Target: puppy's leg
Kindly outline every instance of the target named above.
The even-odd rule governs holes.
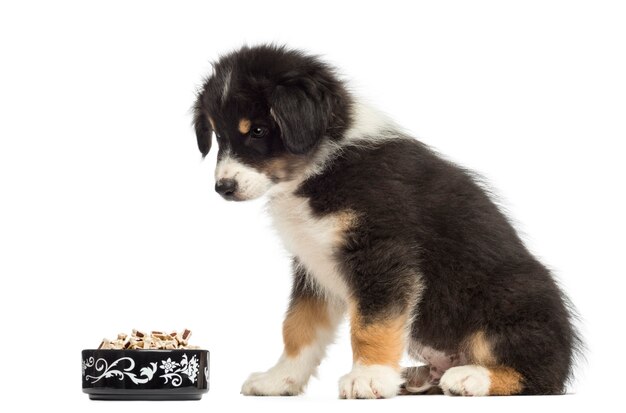
[[[343,315],[344,309],[342,304],[328,299],[317,290],[311,283],[302,267],[295,265],[291,302],[283,326],[284,352],[275,366],[265,372],[252,374],[243,385],[241,392],[245,395],[270,396],[287,395],[297,395],[303,392],[306,385],[324,356],[327,345],[333,341],[336,329]]]
[[[353,368],[351,372],[340,379],[339,385],[340,398],[390,398],[398,394],[400,385],[404,382],[399,365],[405,346],[407,317],[407,313],[394,314],[385,316],[381,315],[375,318],[364,317],[358,305],[354,303],[349,306],[351,325],[351,337],[353,353]]]

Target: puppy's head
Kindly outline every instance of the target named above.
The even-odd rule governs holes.
[[[219,146],[215,176],[216,182],[215,188],[226,200],[247,200],[260,197],[274,184],[294,179],[308,164],[324,139],[336,140],[340,138],[348,123],[349,105],[348,93],[329,67],[314,57],[281,47],[270,46],[244,47],[221,58],[214,65],[214,72],[205,82],[195,104],[194,122],[198,146],[204,158],[209,152],[214,131]]]

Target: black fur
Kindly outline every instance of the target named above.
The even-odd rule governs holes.
[[[324,101],[315,95],[311,95],[303,88],[296,86],[289,87],[280,85],[275,88],[270,99],[273,114],[280,128],[284,144],[289,151],[296,154],[308,153],[320,140],[328,126],[329,118],[328,109],[324,108]]]
[[[198,133],[198,120],[204,122],[209,116],[222,123],[215,126],[223,129],[217,131],[224,139],[221,149],[234,143],[239,144],[235,149],[239,157],[251,163],[258,163],[272,157],[284,155],[285,152],[298,155],[310,152],[324,136],[339,140],[348,123],[351,102],[342,82],[337,79],[332,69],[315,58],[296,51],[276,46],[259,46],[254,48],[246,47],[222,57],[214,66],[214,74],[205,82],[196,102],[196,128],[199,148],[204,157],[208,152],[207,137],[205,127]],[[270,139],[243,141],[232,126],[237,124],[241,114],[252,118],[253,124],[269,127],[272,133]],[[224,99],[224,90],[227,86],[228,92]]]
[[[202,112],[201,108],[196,108],[194,118],[194,125],[197,141],[198,147],[201,153],[203,158],[209,153],[211,147],[212,141],[212,135],[213,131],[209,121],[205,114]]]
[[[322,172],[305,180],[296,191],[319,217],[345,210],[355,211],[359,218],[358,224],[348,232],[345,246],[336,254],[346,281],[357,303],[364,323],[371,323],[409,310],[415,317],[411,329],[412,339],[445,352],[458,352],[463,339],[480,329],[490,338],[497,361],[522,373],[525,394],[558,394],[564,391],[580,341],[572,323],[572,312],[564,295],[546,268],[526,248],[507,219],[470,173],[437,155],[424,144],[388,129],[385,138],[370,145],[347,145]],[[281,158],[293,164],[311,159],[325,140],[340,141],[352,121],[352,98],[331,68],[314,57],[280,47],[262,46],[251,48],[247,47],[222,57],[214,67],[215,73],[206,81],[196,104],[195,127],[200,151],[206,156],[211,146],[209,116],[216,124],[220,154],[228,148],[241,161],[261,170],[268,161]],[[292,300],[315,293],[303,268],[295,264]],[[268,136],[262,140],[240,135],[236,125],[242,117],[268,129]],[[421,299],[414,305],[417,288],[423,288]]]
[[[358,298],[361,313],[370,319],[385,316],[385,312],[404,309],[410,302],[411,285],[422,279],[426,289],[415,311],[416,317],[411,330],[413,338],[428,346],[452,353],[457,352],[464,338],[478,330],[484,330],[495,343],[495,354],[501,363],[519,371],[524,377],[524,392],[528,394],[561,394],[571,372],[574,350],[579,343],[565,299],[546,268],[529,253],[506,218],[467,172],[437,156],[423,144],[409,139],[392,141],[373,149],[347,148],[324,173],[308,180],[300,187],[300,195],[308,198],[313,209],[320,216],[347,209],[358,211],[363,218],[359,226],[349,234],[349,241],[339,255],[352,288]]]

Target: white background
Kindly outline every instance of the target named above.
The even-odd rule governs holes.
[[[448,2],[331,2],[225,1],[215,2],[1,2],[0,11],[0,269],[2,326],[0,386],[3,402],[68,410],[127,411],[131,409],[217,411],[239,407],[257,411],[400,408],[526,411],[535,408],[564,408],[597,404],[597,397],[612,397],[623,386],[622,331],[624,275],[624,151],[626,102],[625,15],[623,3],[596,1]],[[351,358],[346,324],[305,396],[294,398],[247,398],[239,395],[240,385],[250,372],[270,368],[282,350],[281,325],[290,287],[289,261],[263,211],[264,200],[241,204],[223,202],[212,189],[215,151],[202,163],[190,122],[195,92],[217,56],[241,45],[274,41],[321,54],[338,67],[357,91],[427,143],[454,160],[483,174],[491,183],[532,251],[553,269],[580,312],[589,352],[567,397],[466,399],[442,397],[405,397],[387,401],[337,401],[336,379],[350,370]],[[211,390],[200,403],[92,403],[80,390],[80,350],[134,327],[142,329],[193,329],[193,342],[212,350]]]

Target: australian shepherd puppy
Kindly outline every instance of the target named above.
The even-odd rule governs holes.
[[[340,321],[347,315],[350,322],[353,369],[339,380],[340,398],[389,398],[401,393],[434,393],[473,396],[529,394],[560,394],[565,391],[578,341],[567,299],[545,266],[529,252],[508,220],[469,172],[443,158],[405,132],[385,116],[356,99],[332,69],[316,57],[282,47],[270,46],[245,47],[220,58],[197,97],[194,120],[198,146],[203,156],[208,155],[214,133],[218,144],[215,190],[227,200],[244,201],[267,195],[269,212],[286,248],[293,256],[293,284],[290,303],[283,325],[284,351],[276,365],[265,372],[252,374],[241,388],[244,395],[299,395],[320,363]],[[402,369],[399,364],[405,351],[422,366]]]

